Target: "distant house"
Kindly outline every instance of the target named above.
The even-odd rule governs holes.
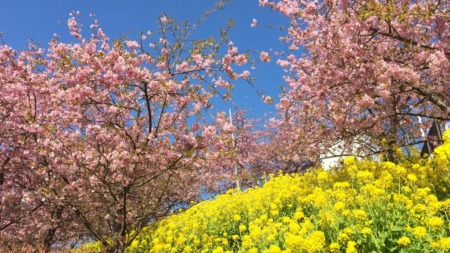
[[[433,151],[435,148],[443,143],[443,138],[442,138],[444,130],[446,130],[447,126],[447,124],[444,125],[435,121],[434,121],[428,132],[424,141],[420,155],[422,157],[427,157],[433,154]]]
[[[351,147],[346,147],[345,141],[340,141],[327,150],[328,152],[325,154],[320,156],[319,159],[324,170],[329,170],[337,166],[342,162],[345,157],[351,156],[355,156],[357,151],[360,147],[360,143],[364,143],[368,139],[363,137],[356,138]],[[372,156],[372,159],[379,160],[379,156]],[[359,154],[359,156],[365,156],[365,154]]]
[[[321,155],[319,158],[320,161],[323,169],[325,170],[329,170],[339,165],[339,163],[349,154],[346,154],[345,149],[345,145],[343,141],[340,141],[331,147],[325,155]]]
[[[359,146],[358,141],[355,141],[351,148],[345,148],[345,144],[343,141],[339,141],[329,149],[325,155],[321,155],[319,158],[323,169],[328,170],[334,167],[339,165],[342,160],[346,157],[354,155]],[[422,137],[424,140],[420,155],[422,157],[427,157],[432,155],[434,149],[443,143],[443,132],[448,129],[447,123],[440,123],[436,120],[432,125],[425,136],[425,132],[422,133]],[[372,160],[379,160],[379,156],[372,156]],[[361,139],[359,143],[364,140],[365,139]]]

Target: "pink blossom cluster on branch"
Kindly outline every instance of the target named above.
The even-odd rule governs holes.
[[[286,70],[285,80],[288,85],[278,107],[282,112],[284,124],[294,124],[298,129],[290,133],[303,138],[296,144],[306,151],[311,150],[310,154],[327,153],[336,142],[343,141],[349,146],[358,138],[360,152],[367,154],[387,150],[391,153],[393,146],[407,145],[408,140],[416,140],[421,136],[417,117],[422,117],[428,123],[433,120],[450,120],[450,1],[431,0],[427,1],[404,1],[374,0],[361,1],[341,0],[284,0],[276,1],[260,0],[260,5],[269,7],[288,17],[291,25],[286,31],[286,36],[282,38],[292,51],[276,62]]]

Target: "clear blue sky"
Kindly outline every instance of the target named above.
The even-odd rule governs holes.
[[[89,13],[95,13],[104,32],[112,39],[125,35],[131,39],[135,39],[140,32],[149,30],[156,31],[156,19],[164,12],[180,21],[184,20],[197,21],[203,12],[213,6],[215,0],[81,0],[0,0],[1,5],[0,14],[0,32],[4,33],[2,37],[5,43],[19,51],[25,49],[28,42],[31,38],[36,42],[42,43],[42,47],[46,47],[48,41],[52,38],[54,33],[61,35],[61,40],[66,42],[70,40],[67,24],[67,20],[71,11],[82,11],[86,31],[90,23]],[[250,24],[254,18],[261,24],[274,26],[287,23],[287,19],[267,8],[260,8],[257,0],[233,0],[231,4],[226,5],[223,11],[213,14],[208,21],[200,26],[197,34],[199,38],[203,36],[216,35],[220,27],[224,27],[230,18],[237,23],[229,37],[240,50],[248,49],[269,51],[269,49],[278,50],[285,50],[284,44],[280,42],[278,38],[286,33],[277,29],[270,29],[263,27],[250,28]],[[273,62],[269,64],[259,65],[255,70],[251,70],[252,76],[257,79],[256,86],[266,94],[278,99],[281,85],[284,85],[282,69]],[[256,117],[262,116],[265,112],[274,111],[273,105],[267,105],[261,102],[254,89],[244,82],[236,82],[233,94],[233,99],[238,107],[249,109],[249,116]],[[228,108],[218,108],[224,110]]]

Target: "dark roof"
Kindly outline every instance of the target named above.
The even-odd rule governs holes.
[[[422,157],[428,156],[432,153],[435,148],[443,143],[442,135],[443,133],[443,129],[441,125],[436,121],[435,121],[429,130],[420,155]]]

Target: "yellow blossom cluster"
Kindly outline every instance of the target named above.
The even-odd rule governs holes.
[[[332,171],[324,171],[319,168],[303,174],[285,174],[273,175],[260,187],[244,190],[231,190],[211,200],[204,201],[153,224],[137,237],[128,252],[151,252],[158,253],[181,252],[264,252],[303,252],[307,253],[320,252],[450,252],[450,201],[448,188],[450,184],[450,132],[446,132],[444,136],[446,143],[436,149],[436,153],[432,158],[425,160],[417,158],[405,157],[396,162],[379,162],[348,157],[344,161],[342,166]]]

